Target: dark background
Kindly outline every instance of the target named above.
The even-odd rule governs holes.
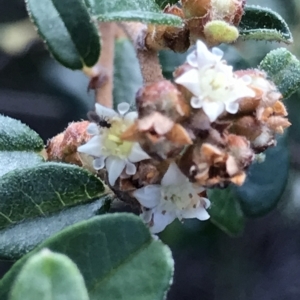
[[[244,234],[239,238],[230,238],[209,222],[188,221],[183,225],[178,222],[171,225],[161,236],[164,242],[171,246],[175,260],[175,274],[174,283],[168,295],[169,300],[285,300],[300,300],[300,147],[300,98],[298,93],[286,101],[293,125],[289,131],[289,147],[291,151],[291,161],[289,181],[285,192],[276,210],[264,217],[248,221]],[[41,41],[36,38],[35,32],[27,17],[23,0],[0,0],[0,113],[19,119],[38,132],[45,141],[63,130],[69,122],[83,119],[93,106],[93,93],[87,93],[88,79],[80,72],[73,72],[61,66],[52,59]],[[294,45],[287,47],[300,58],[300,0],[286,0],[257,1],[251,0],[250,3],[271,7],[283,16],[292,29],[295,41]],[[240,41],[235,46],[247,59],[251,66],[255,66],[270,49],[283,45],[275,43]],[[0,262],[0,272],[2,275],[12,262]]]

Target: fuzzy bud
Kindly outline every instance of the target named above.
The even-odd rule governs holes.
[[[86,131],[87,127],[90,123],[87,121],[83,121],[81,122],[74,122],[69,124],[65,131],[59,134],[48,141],[47,150],[48,157],[50,161],[57,161],[76,164],[77,165],[82,166],[82,162],[77,152],[77,147],[86,143],[90,139],[90,135]]]
[[[150,115],[155,112],[159,112],[169,118],[173,121],[177,121],[183,119],[189,115],[190,111],[190,107],[185,101],[178,89],[170,81],[164,80],[151,84],[147,85],[140,89],[137,94],[136,100],[136,104],[140,119]]]

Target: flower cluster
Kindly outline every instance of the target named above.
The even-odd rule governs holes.
[[[119,104],[118,113],[111,109],[96,104],[96,113],[91,114],[92,121],[86,130],[91,137],[89,141],[78,148],[78,152],[86,154],[93,158],[93,166],[95,170],[105,169],[107,173],[107,182],[115,192],[128,202],[138,202],[142,217],[153,233],[160,232],[176,218],[182,220],[187,218],[208,219],[210,202],[205,197],[205,188],[217,187],[222,188],[230,184],[242,185],[246,177],[246,170],[255,159],[255,155],[262,152],[270,146],[275,144],[275,134],[282,133],[290,124],[286,118],[287,112],[281,100],[281,94],[263,72],[256,69],[235,71],[222,59],[223,53],[219,48],[213,48],[211,52],[202,41],[198,41],[195,50],[187,57],[187,61],[174,72],[175,83],[165,80],[146,85],[139,90],[136,97],[137,112],[129,112],[129,105],[125,103]]]

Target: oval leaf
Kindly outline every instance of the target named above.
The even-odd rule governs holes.
[[[60,300],[87,300],[89,299],[83,278],[75,264],[65,255],[53,253],[46,249],[45,249],[30,258],[25,264],[17,278],[12,290],[10,300],[31,300],[35,299]]]
[[[109,3],[105,0],[85,0],[86,4],[90,9],[92,14],[96,16],[98,20],[103,21],[139,21],[144,23],[148,23],[163,24],[173,26],[182,26],[182,19],[174,15],[162,13],[158,5],[152,0],[110,0]]]
[[[164,299],[172,279],[173,269],[173,262],[169,248],[160,241],[153,239],[149,231],[140,218],[130,214],[121,214],[117,213],[94,218],[72,226],[46,241],[35,250],[19,260],[3,278],[0,282],[0,299],[6,300],[12,283],[21,268],[32,255],[43,248],[48,248],[53,251],[63,253],[75,262],[83,275],[91,300],[97,300],[101,299],[110,300],[120,299],[127,300],[142,300]]]
[[[264,40],[273,41],[283,42],[289,44],[293,42],[293,38],[288,26],[282,17],[277,13],[268,8],[263,8],[259,6],[249,5],[245,5],[245,12],[239,25],[240,36],[246,39]]]
[[[0,177],[7,173],[16,169],[19,169],[31,167],[38,164],[42,163],[44,160],[42,156],[34,152],[18,151],[0,151]]]
[[[44,217],[40,217],[22,222],[4,229],[0,230],[0,258],[3,259],[15,261],[33,249],[38,245],[51,236],[59,232],[69,226],[79,222],[107,212],[109,208],[111,200],[111,196],[106,195],[99,200],[89,203],[65,209],[57,213]]]
[[[43,149],[44,145],[43,141],[40,137],[36,132],[32,130],[26,125],[17,120],[1,115],[0,116],[0,151],[40,151]]]
[[[258,217],[266,214],[272,210],[277,204],[284,190],[288,178],[289,164],[289,154],[287,146],[287,135],[278,137],[277,145],[276,147],[270,148],[265,152],[266,158],[263,163],[256,163],[250,166],[245,183],[240,187],[234,187],[235,192],[240,201],[242,209],[245,215],[249,217]]]
[[[132,44],[127,38],[116,39],[115,47],[114,66],[114,87],[113,91],[114,107],[116,111],[119,103],[126,102],[133,106],[135,105],[135,97],[138,90],[143,84],[143,78],[141,74],[140,67],[136,54],[135,50]]]
[[[45,41],[48,46],[51,53],[60,63],[69,68],[74,69],[81,69],[85,66],[90,67],[94,65],[98,60],[100,53],[100,41],[98,32],[96,27],[91,20],[83,1],[84,0],[26,0],[27,5],[27,9],[32,20],[37,27],[40,35]]]
[[[282,93],[284,98],[287,98],[297,91],[300,87],[300,63],[298,59],[285,48],[280,48],[274,50],[267,54],[260,64],[259,68],[265,71],[273,81],[276,85],[281,93]]]
[[[0,178],[0,228],[28,219],[59,211],[69,206],[73,206],[76,204],[81,204],[99,196],[104,192],[104,187],[101,181],[91,173],[77,166],[59,163],[44,163],[35,167],[18,170],[8,173]]]
[[[236,236],[240,235],[244,228],[245,224],[245,218],[240,205],[238,198],[233,191],[231,187],[222,190],[218,189],[207,190],[209,200],[210,198],[211,206],[209,210],[210,220],[218,227],[225,232],[231,236]]]

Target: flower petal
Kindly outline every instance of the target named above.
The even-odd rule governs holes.
[[[225,108],[225,107],[224,103],[220,102],[210,102],[204,101],[203,104],[203,110],[205,113],[209,118],[211,122],[214,122],[218,117],[218,116],[222,114]]]
[[[238,112],[239,107],[239,103],[237,102],[231,102],[229,103],[225,103],[226,110],[228,113],[235,114]]]
[[[197,109],[201,108],[203,104],[203,100],[201,98],[197,97],[192,97],[191,100],[191,106],[196,109]]]
[[[182,211],[182,217],[186,219],[192,218],[196,218],[202,221],[209,219],[210,217],[205,208],[201,205],[196,208],[192,208]]]
[[[125,165],[126,165],[126,161],[119,158],[115,156],[109,156],[106,160],[106,167],[108,174],[108,180],[111,186],[113,186],[115,183],[117,179],[121,174],[124,169]]]
[[[126,166],[126,167],[125,171],[127,175],[134,175],[136,173],[136,169],[137,170],[135,165],[129,161],[127,161]]]
[[[159,204],[161,200],[161,186],[159,185],[149,185],[142,188],[138,189],[133,192],[133,196],[139,201],[141,205],[147,208],[153,208]]]
[[[130,106],[127,102],[123,102],[119,104],[118,103],[117,109],[119,113],[119,114],[124,115],[129,111]]]
[[[125,121],[132,122],[132,123],[137,119],[138,115],[138,113],[134,111],[135,112],[130,112],[125,115],[124,118]]]
[[[150,159],[150,156],[143,150],[139,144],[140,143],[134,143],[131,150],[130,155],[128,157],[129,160],[134,163],[141,161],[141,160]]]
[[[175,213],[171,212],[164,212],[164,213],[156,211],[153,216],[153,224],[150,228],[150,232],[153,233],[158,233],[164,230],[166,226],[173,222],[176,217]]]
[[[93,137],[87,142],[87,143],[78,147],[77,150],[79,152],[85,153],[92,156],[98,157],[102,155],[101,144],[102,146],[102,141],[101,136],[97,135]]]
[[[105,164],[105,160],[106,158],[105,156],[101,156],[93,160],[93,167],[95,170],[99,170],[103,168],[104,168]]]
[[[152,213],[152,209],[145,209],[143,206],[142,209],[142,213],[140,215],[141,218],[143,219],[144,223],[149,223],[151,221],[153,212]]]
[[[176,83],[184,86],[196,96],[200,96],[201,92],[200,86],[199,83],[199,73],[197,69],[192,69],[188,71],[187,71],[177,78],[175,80]]]
[[[170,186],[175,185],[173,186],[179,185],[187,181],[188,180],[186,176],[182,173],[176,164],[177,163],[172,162],[169,166],[169,167],[167,171],[163,177],[161,183],[162,186]]]
[[[188,64],[195,68],[199,67],[198,66],[198,63],[196,50],[192,52],[187,56],[186,60]]]
[[[92,135],[96,135],[99,134],[99,129],[97,125],[98,124],[92,123],[90,123],[87,128],[86,130],[88,134]]]
[[[224,53],[220,48],[214,47],[213,47],[211,51],[211,52],[215,57],[216,60],[221,60],[224,54]]]
[[[95,105],[96,111],[97,114],[102,117],[107,117],[111,118],[118,115],[118,113],[112,109],[110,108],[108,108],[100,104],[96,103]]]
[[[207,47],[202,41],[198,40],[196,46],[197,51],[198,67],[200,68],[206,65],[213,64],[215,64],[220,61],[223,55],[224,54],[221,55],[222,50],[218,49],[218,52],[216,49],[218,48],[214,48],[213,53],[209,51]]]

